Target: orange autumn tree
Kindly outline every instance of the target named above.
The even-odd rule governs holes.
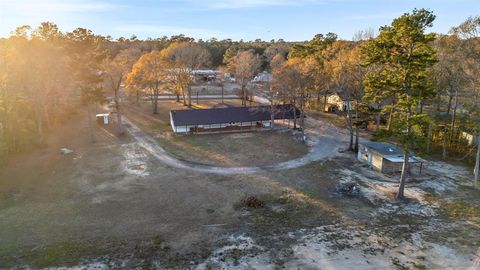
[[[158,114],[158,96],[165,81],[165,71],[167,66],[161,52],[157,51],[152,51],[152,52],[142,55],[138,61],[133,66],[132,70],[128,73],[126,81],[129,88],[134,89],[139,89],[139,91],[147,92],[147,97],[152,101],[153,109],[153,114]]]

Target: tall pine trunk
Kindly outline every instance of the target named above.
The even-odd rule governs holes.
[[[297,110],[295,105],[294,104],[296,103],[293,103],[294,107],[294,116],[293,125],[293,129],[296,129],[297,127]]]
[[[358,152],[359,144],[359,132],[358,115],[358,111],[356,111],[355,114],[355,139],[354,152],[356,153]]]
[[[350,137],[348,150],[350,151],[354,151],[353,150],[354,132],[353,127],[352,115],[350,107],[350,101],[347,101],[347,124],[349,129]]]
[[[408,151],[407,146],[408,148],[408,143],[404,145],[403,144],[404,152],[404,153],[402,169],[400,180],[399,191],[398,189],[397,199],[401,200],[404,199],[404,191],[406,179],[408,171],[409,152]],[[405,83],[407,110],[406,123],[407,125],[406,130],[406,134],[407,140],[409,140],[411,129],[412,106],[410,102],[410,80],[406,79]]]
[[[391,131],[391,125],[393,120],[394,104],[392,104],[392,106],[390,110],[388,121],[387,128],[388,131]]]
[[[271,104],[271,108],[270,115],[271,121],[270,128],[273,129],[274,127],[274,121],[275,117],[273,116],[275,116],[274,105],[273,99],[272,98]]]
[[[409,154],[407,150],[405,149],[404,148],[403,161],[402,170],[400,178],[400,184],[399,189],[397,195],[397,199],[404,199],[404,192],[406,180],[406,178],[408,171],[408,162]]]
[[[431,140],[432,142],[433,125],[431,121],[428,126],[427,136],[426,145],[426,153],[429,154],[430,152]]]
[[[453,99],[453,95],[450,95],[448,100],[447,109],[446,115],[449,116],[450,114],[452,101]]]
[[[478,189],[478,185],[477,185],[479,177],[480,165],[480,131],[477,138],[477,148],[476,161],[475,165],[474,170],[473,186],[474,189]]]
[[[303,91],[301,95],[300,113],[300,121],[302,137],[302,140],[305,141],[305,112],[304,114],[305,108],[305,97]]]
[[[158,114],[158,102],[159,88],[159,84],[158,82],[155,86],[154,90],[153,91],[154,95],[153,96],[153,114]]]
[[[447,127],[446,125],[444,126],[443,135],[442,152],[442,160],[444,160],[445,161],[447,157]]]

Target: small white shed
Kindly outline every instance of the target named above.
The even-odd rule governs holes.
[[[366,142],[359,145],[359,150],[357,156],[358,160],[365,163],[369,165],[373,168],[383,173],[396,173],[401,172],[403,164],[403,150],[400,148],[390,143],[382,142]],[[419,172],[421,175],[423,164],[422,160],[414,156],[410,156],[408,160],[410,171],[415,167],[411,165],[418,165]]]
[[[110,121],[110,114],[108,113],[105,113],[101,114],[96,114],[97,123],[105,125],[108,125]]]

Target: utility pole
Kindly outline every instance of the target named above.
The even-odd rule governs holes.
[[[478,182],[480,167],[480,131],[479,134],[477,136],[477,148],[476,161],[474,171],[473,188],[476,189],[478,188],[477,184]]]

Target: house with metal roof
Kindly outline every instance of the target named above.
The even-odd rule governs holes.
[[[215,108],[203,109],[175,110],[170,111],[170,123],[174,133],[208,132],[246,130],[258,128],[270,127],[271,121],[273,111],[274,121],[288,121],[288,125],[295,117],[299,118],[300,114],[299,110],[289,103],[284,105],[264,106],[238,107]]]
[[[403,164],[404,159],[403,154],[403,149],[397,146],[390,143],[382,142],[365,142],[360,144],[359,145],[359,150],[357,156],[358,160],[365,163],[369,165],[373,168],[383,173],[392,174],[396,173],[401,172]],[[413,169],[418,168],[421,174],[423,164],[422,160],[414,156],[410,156],[408,160],[410,171]]]

